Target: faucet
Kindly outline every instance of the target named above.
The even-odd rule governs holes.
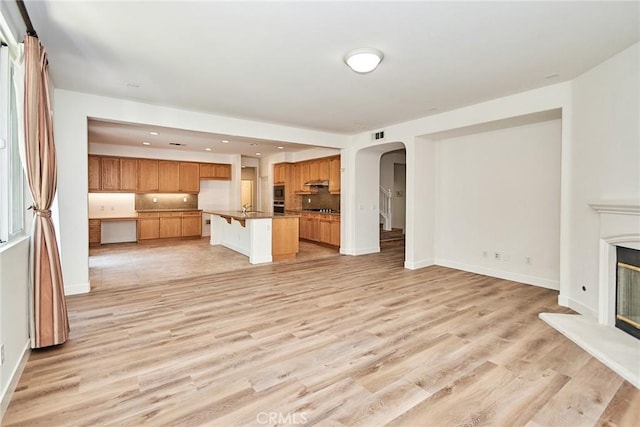
[[[247,203],[242,206],[242,214],[245,215],[247,214],[247,210],[252,207],[252,205],[248,203]]]

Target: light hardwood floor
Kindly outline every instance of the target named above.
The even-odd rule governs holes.
[[[536,317],[540,311],[570,312],[556,305],[557,292],[441,267],[431,267],[413,271],[403,269],[403,249],[397,249],[360,257],[332,256],[310,261],[276,264],[204,275],[185,279],[156,280],[150,284],[100,288],[88,295],[69,297],[68,302],[72,330],[69,342],[57,348],[33,352],[3,421],[4,426],[139,426],[194,426],[273,425],[270,420],[282,425],[391,426],[595,426],[640,426],[640,392]]]

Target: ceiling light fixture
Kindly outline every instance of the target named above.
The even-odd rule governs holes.
[[[144,141],[141,143],[144,145],[148,145],[146,146],[151,145],[151,143]]]
[[[212,149],[208,147],[206,147],[205,150],[208,151],[212,151]]]
[[[225,144],[229,143],[229,141],[227,140],[222,140],[221,142]]]
[[[284,149],[284,148],[285,147],[281,146],[276,147],[281,150]]]
[[[256,152],[255,155],[260,156],[261,156],[262,153],[260,152]]]
[[[384,56],[382,52],[373,48],[359,48],[351,51],[345,55],[344,60],[347,65],[355,72],[363,74],[371,72],[380,64]]]
[[[149,134],[154,136],[158,136],[159,134],[159,132],[155,131],[150,131]]]

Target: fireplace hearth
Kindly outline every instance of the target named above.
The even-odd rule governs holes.
[[[640,340],[640,250],[617,246],[616,249],[617,262],[616,279],[616,299],[615,326]]]

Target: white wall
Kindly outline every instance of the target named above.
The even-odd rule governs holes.
[[[88,135],[87,119],[92,118],[171,127],[182,129],[270,139],[289,142],[340,148],[348,142],[348,137],[336,134],[220,116],[179,109],[56,89],[54,107],[54,126],[58,166],[58,193],[59,225],[62,268],[66,294],[89,292],[88,257],[88,212],[86,208],[87,180],[78,178],[87,176]],[[229,204],[240,206],[240,155],[232,163],[233,182],[237,184],[237,188],[233,188],[229,197]]]
[[[555,120],[442,140],[436,143],[436,209],[435,238],[436,264],[556,289],[559,285],[560,179],[561,120]],[[497,252],[501,260],[494,259]]]
[[[598,298],[599,216],[587,204],[594,201],[613,200],[640,201],[640,195],[640,68],[640,45],[636,44],[573,80],[571,125],[573,137],[569,152],[570,159],[569,180],[572,191],[567,201],[569,213],[569,250],[570,254],[568,278],[561,286],[560,301],[583,313],[597,312]]]
[[[135,208],[135,193],[88,193],[88,203],[89,217],[93,218],[98,217],[104,218],[107,217],[128,217],[137,215]]]
[[[29,347],[29,317],[28,302],[29,276],[28,272],[29,246],[29,238],[25,237],[2,248],[0,252],[0,342],[4,345],[5,361],[0,367],[0,397],[2,404],[0,412],[0,420],[9,402],[10,394],[18,381],[22,366],[21,363],[28,353]]]

